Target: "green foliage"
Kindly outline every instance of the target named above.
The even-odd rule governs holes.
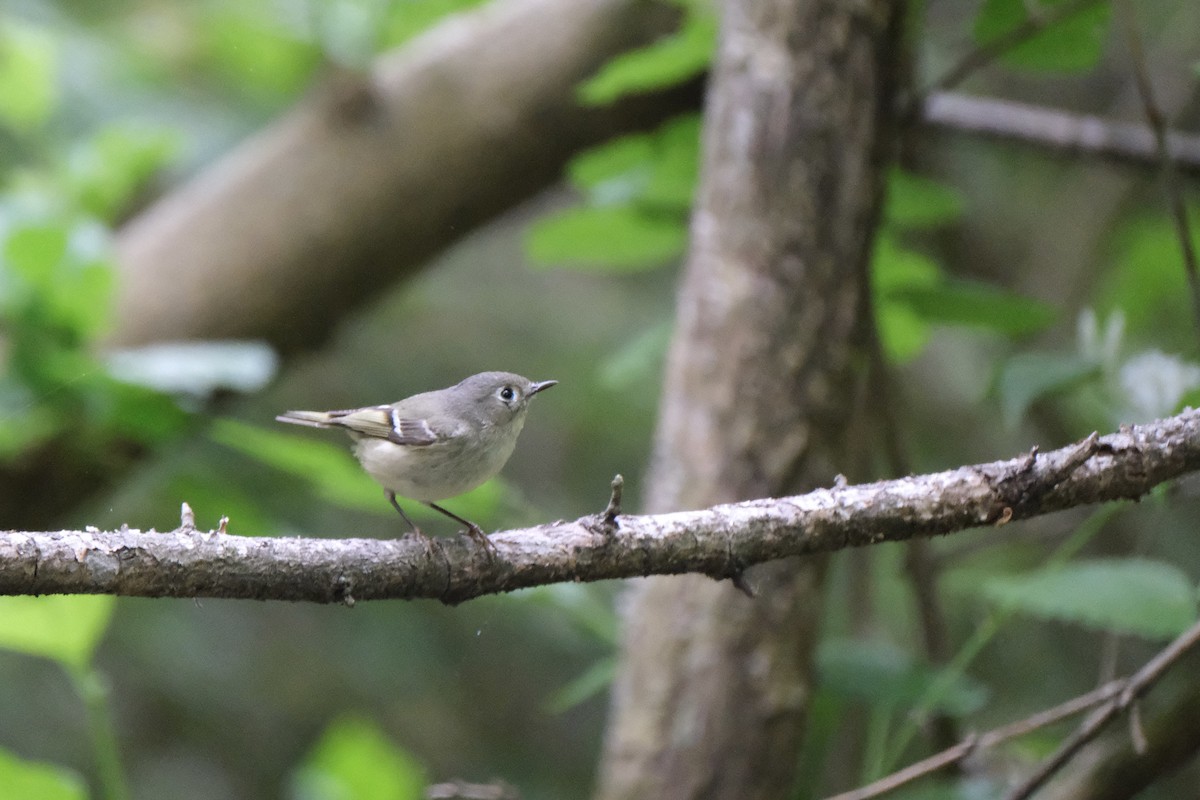
[[[1102,54],[1111,16],[1111,3],[1097,2],[1066,17],[1003,53],[1001,60],[1011,67],[1028,70],[1061,72],[1086,70],[1095,67]],[[974,26],[974,35],[978,44],[986,45],[1005,35],[1028,20],[1052,14],[1054,7],[1074,0],[1046,0],[1032,4],[1024,0],[985,0]]]
[[[600,365],[598,379],[603,386],[613,392],[620,392],[625,397],[638,394],[635,390],[657,380],[662,371],[662,367],[673,330],[673,322],[664,322],[638,334],[623,347],[604,360]]]
[[[573,159],[567,173],[573,185],[585,194],[584,206],[551,214],[535,222],[527,234],[526,247],[532,261],[545,265],[582,267],[609,272],[625,272],[657,267],[682,255],[687,243],[687,219],[698,171],[699,117],[690,115],[670,121],[654,132],[623,137],[589,151]]]
[[[292,796],[296,800],[419,800],[423,797],[426,780],[423,769],[414,758],[396,745],[372,722],[359,716],[345,716],[331,723],[294,776]]]
[[[678,84],[697,76],[707,69],[715,49],[717,26],[715,14],[707,3],[687,3],[685,16],[678,30],[643,48],[626,53],[612,59],[594,76],[579,87],[578,93],[582,102],[591,105],[604,105],[629,94],[642,93]]]
[[[214,420],[208,435],[215,441],[289,474],[311,485],[324,499],[344,507],[383,514],[395,514],[383,498],[381,490],[366,474],[351,454],[346,439],[302,437],[288,432],[270,430],[225,418]]]
[[[321,60],[322,52],[314,35],[292,26],[277,17],[269,4],[221,4],[207,6],[202,13],[194,14],[189,21],[196,33],[195,56],[207,64],[231,87],[235,87],[249,96],[264,99],[297,93],[307,84]]]
[[[1053,394],[1067,391],[1101,375],[1101,366],[1094,361],[1076,354],[1060,354],[1051,352],[1033,351],[1015,355],[1004,364],[998,376],[996,387],[1003,419],[1007,426],[1014,427],[1019,423],[1034,402]]]
[[[555,615],[569,620],[575,628],[615,649],[618,643],[619,622],[607,595],[601,593],[596,586],[567,583],[536,587],[517,593],[518,597],[531,602],[551,606]],[[617,664],[615,656],[600,658],[581,674],[553,692],[543,703],[547,713],[558,714],[563,713],[591,699],[606,690],[614,678]]]
[[[88,793],[85,784],[79,776],[58,766],[24,760],[4,749],[0,749],[0,786],[4,787],[4,796],[16,800],[86,800]]]
[[[408,2],[392,3],[387,17],[382,26],[381,42],[387,47],[397,47],[432,26],[446,16],[473,8],[482,4],[486,0],[409,0]]]
[[[942,673],[932,667],[916,662],[909,653],[885,642],[847,639],[828,639],[821,642],[817,657],[821,689],[871,705],[904,710],[915,707],[921,699],[929,694],[929,689]],[[987,689],[959,674],[941,692],[932,706],[921,709],[956,715],[968,714],[980,709],[987,697]]]
[[[55,331],[65,347],[72,348],[101,331],[107,323],[111,278],[109,267],[101,248],[106,247],[103,232],[84,221],[75,225],[61,218],[18,222],[9,228],[0,253],[4,264],[5,290],[2,309],[6,318],[39,325],[46,331]]]
[[[73,205],[84,213],[113,223],[129,208],[139,192],[177,155],[181,145],[180,137],[174,132],[163,128],[156,129],[140,124],[118,122],[105,125],[89,139],[73,147],[55,177],[56,182],[70,198]]]
[[[41,126],[55,109],[59,100],[58,83],[58,43],[43,30],[23,24],[13,19],[0,19],[0,126],[7,126],[21,132],[28,133]]]
[[[520,592],[517,596],[528,601],[551,606],[556,614],[568,619],[575,627],[598,640],[613,646],[617,645],[619,638],[619,624],[616,614],[606,596],[601,596],[594,585],[564,583],[535,587]]]
[[[394,511],[384,497],[383,491],[364,471],[350,452],[349,443],[340,433],[332,431],[343,439],[326,440],[299,436],[289,432],[269,430],[230,419],[216,419],[209,430],[210,439],[293,476],[311,486],[319,497],[341,507],[385,515],[395,515]],[[493,516],[502,499],[503,484],[495,479],[443,505],[469,519],[487,519]],[[403,503],[406,514],[415,519],[445,519],[441,515],[419,503]]]
[[[877,239],[872,261],[872,280],[876,312],[876,322],[885,354],[892,362],[903,363],[922,352],[935,325],[948,325],[977,329],[1017,338],[1045,329],[1057,316],[1049,306],[998,288],[945,276],[941,265],[930,256],[914,251],[902,243],[906,234],[953,224],[961,215],[962,201],[956,192],[928,179],[897,170],[890,175],[883,228]]]
[[[601,694],[610,686],[616,674],[618,660],[614,656],[601,659],[576,678],[556,691],[546,700],[545,708],[548,713],[561,714]]]
[[[1113,243],[1115,253],[1112,266],[1099,280],[1097,307],[1106,316],[1120,311],[1126,321],[1131,335],[1137,340],[1153,342],[1162,347],[1191,348],[1195,339],[1189,289],[1183,266],[1178,232],[1173,221],[1165,212],[1137,216],[1117,231]],[[1193,237],[1200,228],[1200,209],[1193,206],[1188,209],[1188,220]]]
[[[936,285],[920,284],[897,289],[891,293],[889,299],[908,306],[920,318],[928,322],[977,328],[1015,337],[1034,333],[1044,329],[1054,322],[1057,315],[1051,307],[1043,303],[982,284],[947,278]]]
[[[106,630],[115,606],[115,597],[101,595],[61,596],[55,595],[40,597],[17,596],[0,598],[0,647],[14,651],[52,659],[73,670],[83,670],[89,666],[96,646]]]
[[[927,342],[933,326],[939,324],[978,329],[1015,337],[1043,330],[1055,319],[1055,312],[1045,304],[986,285],[945,278],[936,262],[924,255],[901,248],[891,237],[883,236],[877,243],[872,264],[872,278],[876,300],[877,324],[885,353],[892,362],[902,363],[919,354]]]
[[[679,256],[686,246],[686,231],[677,220],[656,218],[629,207],[571,209],[539,221],[530,233],[527,244],[529,255],[536,263],[588,265],[607,271],[631,271],[651,268]]]
[[[1196,589],[1179,569],[1169,564],[1133,558],[1074,562],[1057,569],[1037,571],[1020,575],[993,577],[979,584],[979,590],[990,602],[1033,616],[1156,639],[1170,638],[1184,631],[1197,620]]]
[[[688,114],[666,122],[657,131],[624,136],[584,152],[572,159],[567,170],[571,184],[587,193],[590,200],[597,205],[635,203],[647,208],[680,213],[690,208],[699,172],[699,143],[701,120],[698,115]]]
[[[875,298],[876,322],[883,349],[890,362],[901,363],[915,357],[925,346],[931,333],[931,325],[910,306],[899,299],[905,293],[924,287],[936,287],[941,279],[940,266],[929,257],[900,247],[892,236],[879,236],[873,255],[871,269],[872,290]]]
[[[934,180],[899,169],[893,169],[889,175],[883,218],[885,225],[903,230],[916,230],[954,224],[962,217],[963,201],[959,192]]]
[[[194,467],[190,466],[171,479],[165,495],[185,501],[197,512],[197,527],[204,529],[215,528],[220,517],[225,515],[229,519],[228,532],[235,535],[272,535],[276,526],[259,497],[253,495],[242,485],[238,474],[214,469],[202,464]],[[201,508],[211,515],[201,519]]]
[[[0,453],[11,457],[45,440],[69,433],[69,446],[78,451],[102,452],[115,436],[146,444],[158,443],[181,430],[188,417],[167,397],[111,379],[92,355],[92,342],[107,329],[110,317],[111,269],[108,259],[108,233],[104,227],[88,217],[67,211],[29,209],[28,204],[12,203],[7,207],[0,206],[0,323],[8,333],[0,370]]]
[[[169,398],[113,380],[94,356],[96,342],[110,328],[112,281],[109,223],[127,212],[136,195],[176,151],[175,138],[162,130],[111,121],[77,142],[63,142],[43,132],[64,109],[75,113],[79,103],[59,94],[60,74],[65,68],[65,34],[50,27],[36,27],[9,20],[0,25],[0,123],[13,127],[20,151],[37,156],[37,161],[3,176],[6,192],[0,199],[0,329],[5,331],[0,356],[0,458],[11,459],[55,439],[66,454],[111,454],[116,437],[149,446],[181,431],[187,417]]]

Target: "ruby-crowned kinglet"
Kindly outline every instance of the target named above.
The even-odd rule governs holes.
[[[508,372],[486,372],[471,376],[454,386],[409,397],[392,404],[326,412],[290,411],[276,417],[278,421],[320,428],[344,428],[355,442],[354,452],[366,472],[384,488],[389,501],[418,535],[423,535],[396,502],[396,495],[417,500],[466,526],[471,536],[490,549],[492,545],[479,526],[437,505],[437,501],[465,493],[497,474],[512,454],[532,397],[557,383],[553,380],[536,382]]]

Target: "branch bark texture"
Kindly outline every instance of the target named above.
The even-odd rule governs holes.
[[[1141,497],[1157,485],[1200,469],[1200,411],[1189,411],[1169,419],[1086,440],[1051,452],[893,480],[821,489],[803,495],[719,505],[700,510],[648,515],[595,516],[493,534],[495,559],[465,536],[439,541],[432,551],[414,537],[392,540],[363,539],[259,538],[196,530],[189,523],[174,531],[11,531],[0,533],[0,594],[100,593],[152,597],[208,597],[351,603],[358,600],[429,598],[453,604],[483,595],[550,583],[693,573],[722,578],[763,562],[957,531],[991,523],[1001,536],[1006,523],[1092,503]],[[753,604],[728,585],[697,576],[692,589],[719,592],[723,600]],[[749,581],[762,597],[779,589],[769,573],[751,572]],[[804,571],[797,561],[783,564],[792,572]]]
[[[821,0],[731,0],[725,3],[705,118],[701,183],[691,227],[691,248],[678,300],[677,325],[668,364],[647,504],[652,512],[701,507],[716,502],[778,494],[826,479],[846,462],[844,435],[852,417],[854,380],[864,333],[867,254],[881,193],[881,163],[891,102],[900,3]],[[779,798],[790,794],[809,689],[808,674],[820,605],[823,559],[771,563],[746,578],[760,589],[754,599],[699,576],[646,582],[625,598],[624,638],[597,794],[604,800],[643,798]],[[736,579],[748,562],[731,537],[722,558],[703,571]]]

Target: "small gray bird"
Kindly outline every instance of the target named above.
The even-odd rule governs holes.
[[[536,382],[508,372],[486,372],[471,376],[454,386],[409,397],[392,404],[326,412],[290,411],[276,417],[277,421],[320,428],[344,428],[355,442],[354,452],[366,472],[384,488],[389,501],[418,535],[424,535],[402,510],[395,496],[418,500],[467,527],[468,534],[490,550],[493,546],[479,526],[439,506],[436,502],[470,491],[498,473],[512,454],[533,396],[557,383],[553,380]]]

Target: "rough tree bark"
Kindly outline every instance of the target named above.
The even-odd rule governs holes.
[[[865,267],[881,195],[881,172],[887,147],[902,4],[881,0],[731,0],[726,4],[706,115],[703,169],[651,471],[648,510],[659,511],[780,493],[832,480],[846,458],[841,445],[850,424],[867,307]],[[598,789],[599,798],[776,798],[789,796],[805,715],[810,657],[821,600],[821,559],[791,559],[757,568],[746,577],[758,595],[748,599],[730,584],[695,576],[647,580],[626,597],[624,640]]]
[[[617,494],[602,514],[491,534],[492,553],[464,534],[454,539],[439,539],[435,547],[412,535],[396,539],[261,537],[251,531],[197,530],[192,510],[184,503],[180,527],[173,531],[0,531],[0,594],[106,593],[151,597],[207,597],[349,603],[370,599],[429,598],[455,604],[482,595],[565,581],[586,581],[693,573],[723,579],[755,564],[958,531],[983,525],[994,525],[1000,538],[1019,520],[1096,502],[1140,498],[1162,483],[1200,469],[1200,410],[1188,410],[1174,417],[1100,436],[1094,433],[1078,443],[1052,451],[1033,450],[1022,457],[890,480],[817,489],[803,495],[749,500],[697,510],[638,516],[620,513]]]

